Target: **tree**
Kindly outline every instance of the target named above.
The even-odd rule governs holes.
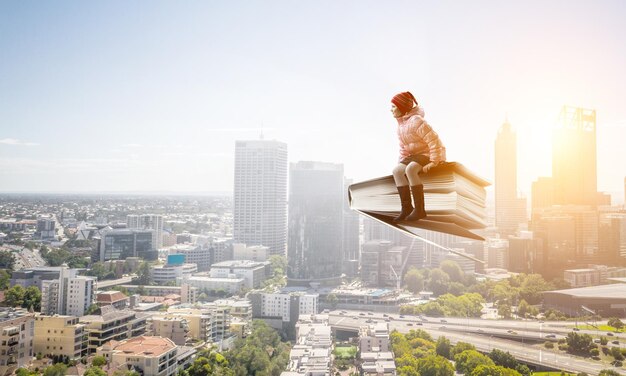
[[[428,283],[428,288],[437,296],[445,294],[448,290],[450,281],[450,277],[444,272],[440,268],[436,268],[431,270]]]
[[[511,318],[512,311],[511,309],[511,305],[503,302],[498,304],[498,315],[499,315],[504,318],[507,319]]]
[[[593,338],[588,334],[581,334],[574,332],[569,332],[566,338],[567,347],[569,352],[575,354],[588,355],[591,348],[595,347],[593,342]]]
[[[418,360],[417,365],[417,370],[420,376],[454,376],[454,369],[450,362],[445,358],[441,356],[434,355],[430,355],[425,357]]]
[[[460,267],[457,263],[451,260],[446,260],[440,263],[440,269],[448,275],[451,282],[456,282],[460,283],[464,282],[465,278],[464,273]]]
[[[107,361],[105,357],[100,355],[98,355],[94,357],[92,361],[92,365],[96,367],[101,367],[107,364]]]
[[[2,250],[1,252],[0,250],[0,268],[3,269],[13,270],[13,269],[15,262],[14,254],[10,251],[6,250]]]
[[[480,353],[475,350],[466,350],[461,353],[454,356],[454,360],[456,365],[456,370],[461,373],[465,374],[469,374],[477,367],[481,365],[491,366],[495,365],[493,361],[488,357]]]
[[[598,375],[599,376],[620,376],[620,373],[614,370],[608,369],[604,369],[603,371],[602,369]]]
[[[12,307],[22,307],[24,302],[24,298],[25,290],[21,285],[17,285],[5,291],[5,302],[7,306]]]
[[[5,290],[9,288],[11,275],[5,270],[4,269],[0,269],[0,290],[4,291]]]
[[[65,375],[67,371],[67,366],[63,363],[57,363],[53,365],[46,368],[43,373],[43,376],[65,376]]]
[[[462,353],[463,351],[470,350],[476,350],[475,346],[469,343],[460,341],[452,348],[450,356],[453,358],[458,354]]]
[[[326,302],[331,305],[332,308],[335,309],[337,307],[338,301],[337,295],[333,293],[329,293],[326,298]]]
[[[525,318],[529,312],[530,307],[528,303],[523,299],[519,302],[519,304],[517,310],[517,315],[521,317]]]
[[[436,354],[445,358],[450,359],[451,357],[451,351],[452,347],[449,339],[448,339],[444,336],[440,336],[437,341],[436,346]]]
[[[424,278],[422,274],[415,267],[411,267],[405,275],[404,279],[404,283],[406,287],[410,292],[415,293],[420,292],[423,288],[424,282]]]
[[[613,317],[609,319],[607,324],[617,329],[617,330],[621,330],[624,326],[624,324],[619,318]]]
[[[91,366],[93,367],[89,367],[85,372],[83,376],[107,376],[107,373],[97,366]]]
[[[40,311],[41,307],[41,301],[42,295],[40,290],[35,286],[30,286],[24,290],[24,295],[22,307],[30,309],[31,306],[36,311]]]
[[[85,315],[91,315],[96,314],[100,311],[100,307],[96,304],[91,304],[88,308],[85,313]],[[94,365],[99,366],[101,365],[94,364]],[[106,365],[106,362],[105,363]]]
[[[468,376],[521,376],[520,373],[515,370],[508,368],[500,366],[492,365],[478,365]]]
[[[143,262],[139,268],[137,272],[137,278],[135,282],[139,285],[151,285],[152,281],[152,276],[150,266],[151,265],[147,262]]]

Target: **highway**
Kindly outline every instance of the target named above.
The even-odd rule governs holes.
[[[612,368],[621,372],[625,371],[590,359],[582,358],[546,349],[536,344],[550,340],[555,341],[566,336],[572,329],[574,324],[570,322],[556,322],[544,323],[536,321],[488,320],[479,319],[419,317],[408,315],[387,314],[388,318],[380,313],[335,310],[329,313],[330,326],[339,329],[355,330],[370,323],[388,321],[390,329],[405,333],[415,329],[423,329],[436,338],[443,335],[453,343],[460,341],[471,343],[479,350],[483,352],[490,352],[493,348],[510,352],[516,359],[532,364],[572,372],[585,372],[589,374],[598,374],[601,369]],[[620,337],[606,337],[610,340],[620,340],[623,347],[625,342],[621,333]],[[579,331],[594,334],[596,331]]]
[[[97,287],[100,291],[101,290],[114,286],[118,285],[129,284],[132,280],[133,276],[126,276],[128,277],[123,277],[118,279],[112,280],[108,280],[98,281],[97,283]]]

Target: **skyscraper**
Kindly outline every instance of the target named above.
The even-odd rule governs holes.
[[[595,110],[564,106],[559,116],[559,127],[555,130],[553,139],[552,172],[555,192],[554,197],[557,204],[566,205],[570,204],[577,205],[597,205],[597,174],[596,151],[596,114]]]
[[[517,197],[517,150],[516,135],[508,121],[505,121],[499,129],[495,142],[495,188],[496,210],[496,226],[501,233],[508,234],[514,234],[518,228],[519,224],[526,222],[525,200]]]
[[[234,242],[247,244],[249,246],[263,245],[269,247],[271,254],[285,255],[287,232],[287,144],[278,141],[260,140],[251,141],[236,141],[235,150],[234,197]]]
[[[162,246],[163,238],[163,218],[161,215],[149,214],[145,214],[143,215],[127,215],[127,228],[132,229],[140,229],[153,230],[153,238],[152,243],[154,248],[157,249]]]
[[[289,225],[288,248],[288,283],[292,285],[308,285],[312,282],[316,282],[326,285],[331,285],[340,283],[341,270],[343,233],[344,187],[343,165],[319,162],[302,161],[290,165]]]

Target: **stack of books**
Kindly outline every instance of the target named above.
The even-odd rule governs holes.
[[[486,194],[485,187],[491,184],[476,175],[459,163],[453,162],[447,162],[434,167],[426,174],[420,175],[424,185],[425,206],[427,217],[418,221],[402,221],[398,223],[393,223],[393,218],[400,214],[401,207],[400,198],[392,176],[388,176],[357,183],[350,186],[348,191],[350,207],[365,215],[415,235],[415,229],[421,229],[440,232],[478,240],[485,240],[470,230],[482,229],[486,227],[486,208],[485,204]]]

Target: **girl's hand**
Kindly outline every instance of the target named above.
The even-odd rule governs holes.
[[[423,171],[424,173],[428,173],[428,171],[436,165],[434,162],[431,162],[429,163],[423,167]]]

